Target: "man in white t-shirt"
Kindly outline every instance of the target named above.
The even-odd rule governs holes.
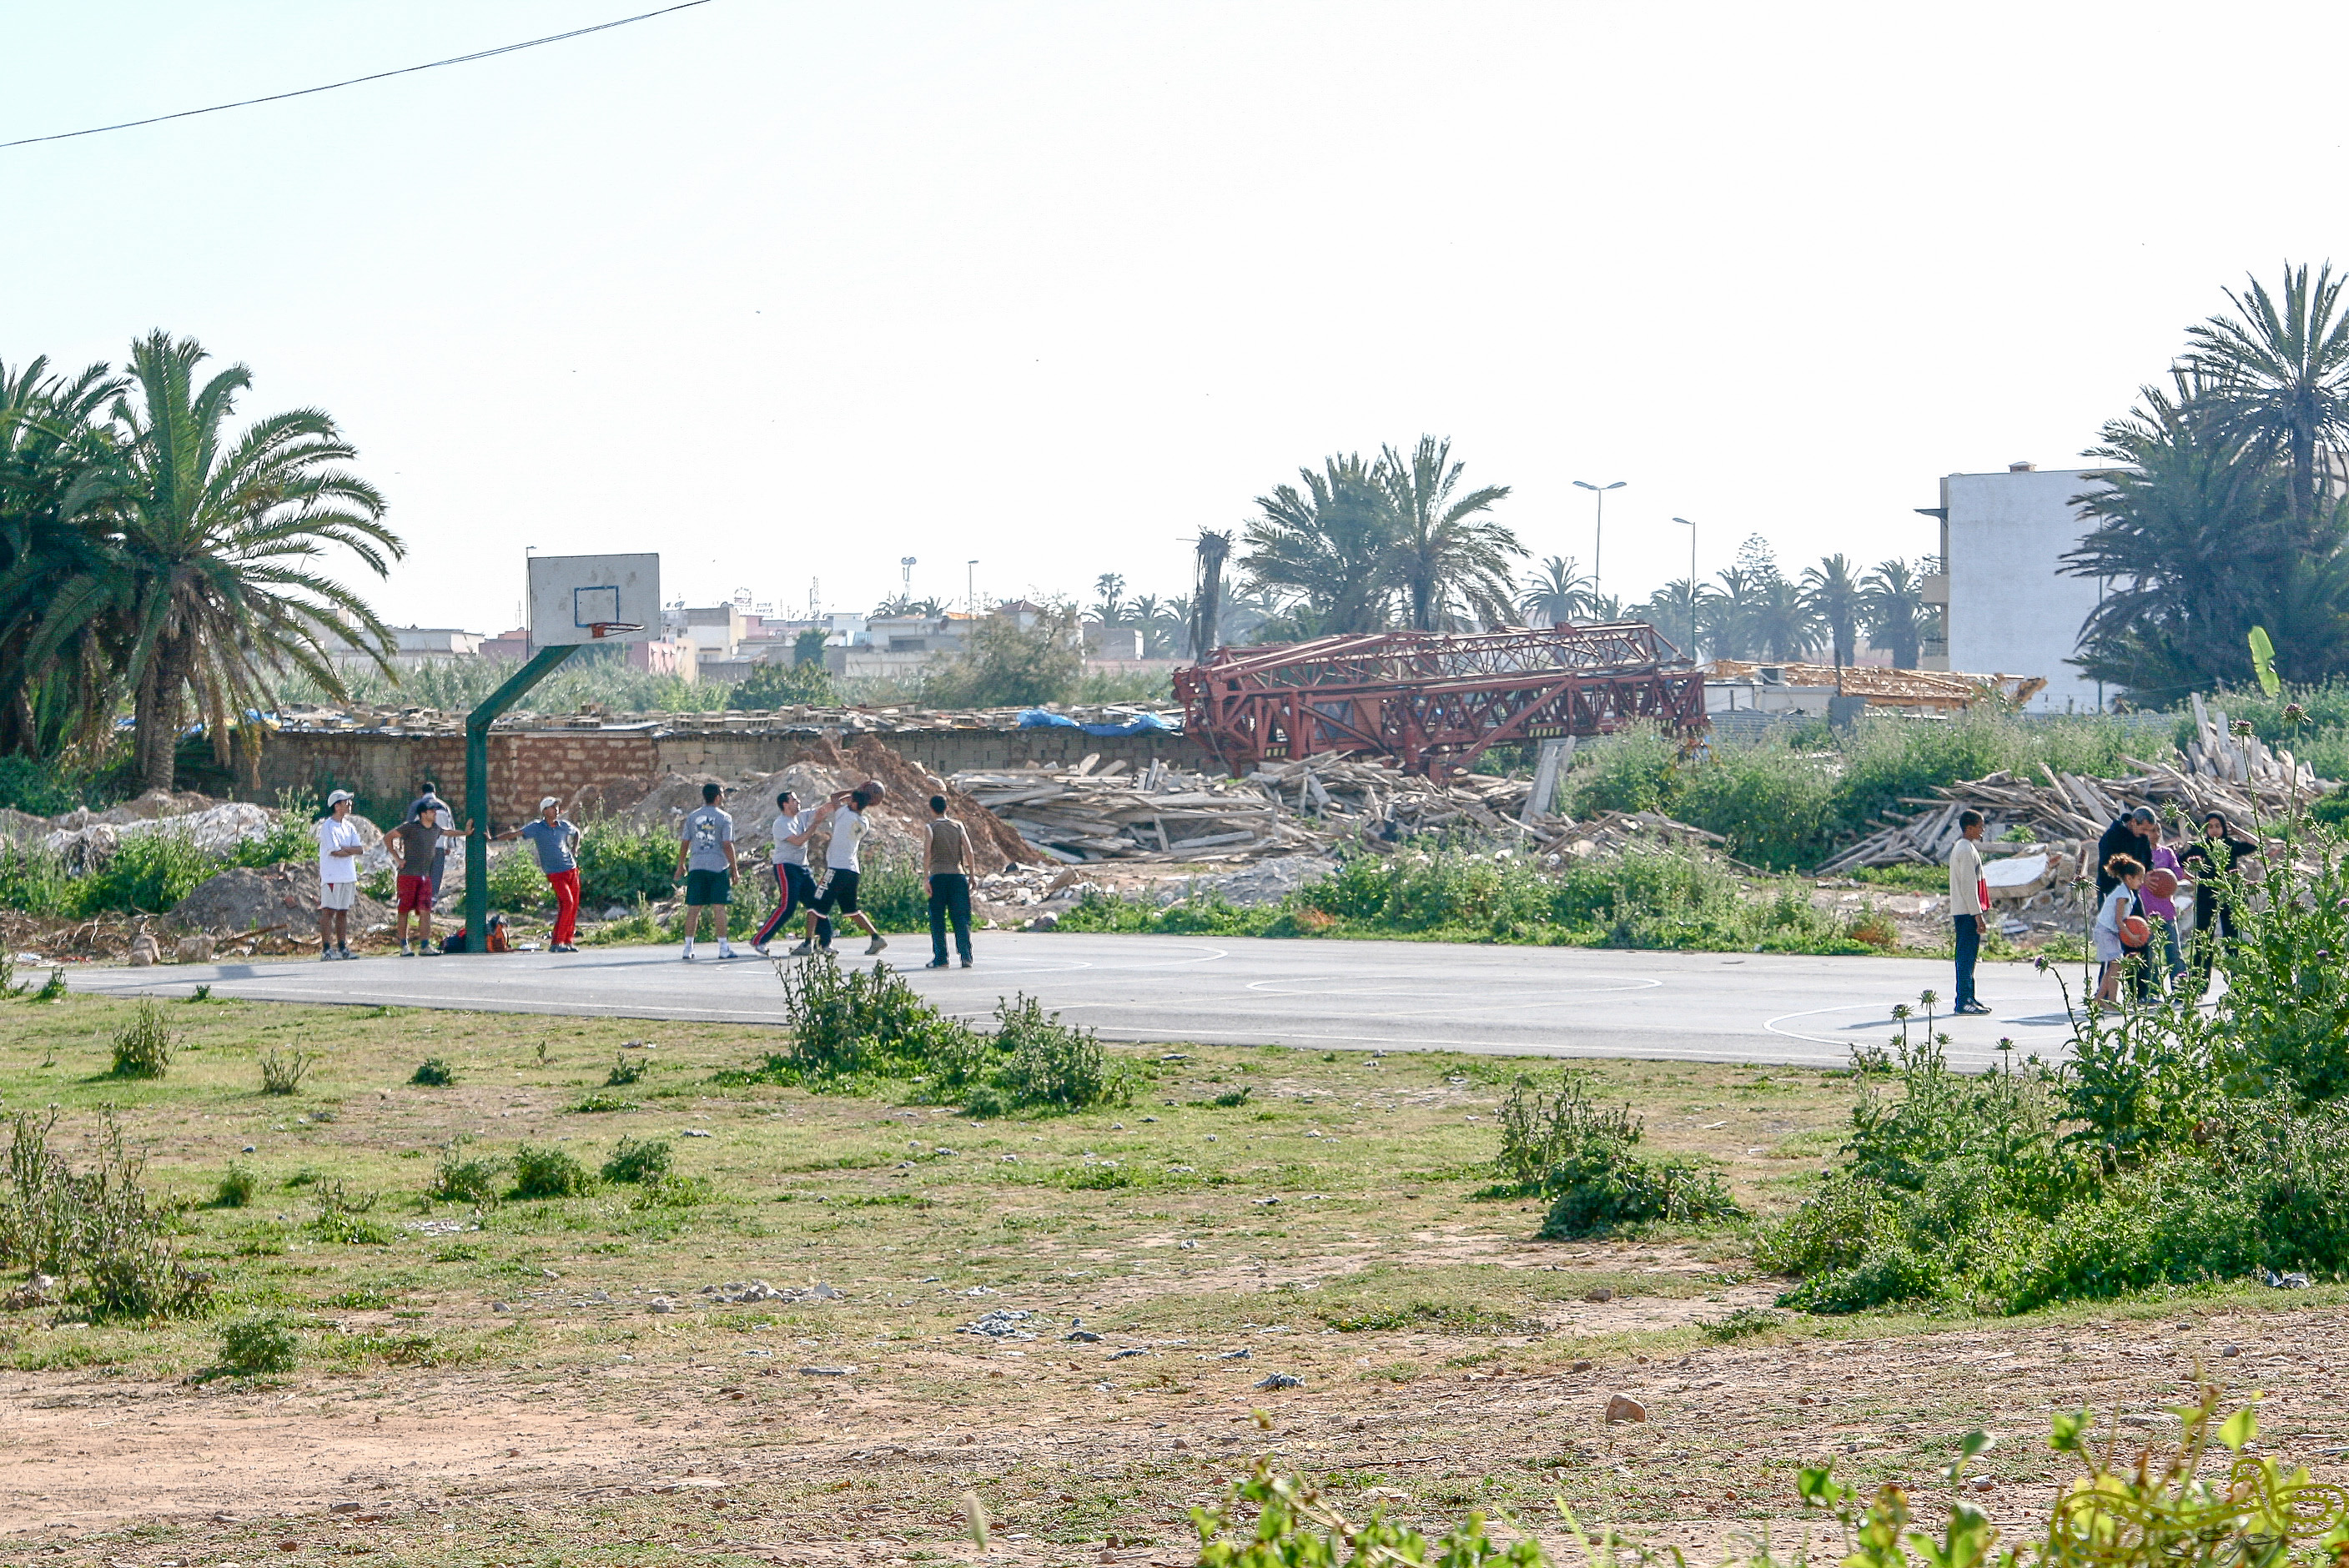
[[[816,817],[815,811],[800,810],[794,791],[786,789],[776,797],[777,812],[772,824],[771,862],[779,896],[775,911],[753,938],[751,945],[759,956],[767,956],[769,944],[797,909],[812,906],[819,893],[808,865],[808,842]],[[830,922],[822,922],[823,943],[830,944]],[[809,949],[804,946],[797,951],[802,956]]]
[[[354,958],[347,945],[348,913],[354,905],[358,883],[358,860],[365,849],[357,825],[351,820],[352,793],[338,789],[328,795],[329,816],[316,823],[316,833],[319,848],[320,902],[318,922],[323,961]]]
[[[832,833],[825,851],[830,878],[807,915],[807,950],[819,944],[819,918],[836,913],[857,926],[870,937],[865,955],[875,955],[889,946],[870,918],[858,910],[857,891],[861,874],[859,848],[868,825],[863,813],[874,799],[865,789],[838,792],[813,813],[817,825],[829,820]],[[820,942],[823,951],[831,951],[828,932]]]

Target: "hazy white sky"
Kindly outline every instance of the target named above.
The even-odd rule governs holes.
[[[1107,570],[1165,594],[1186,591],[1190,539],[1326,452],[1449,434],[1472,481],[1516,486],[1502,513],[1535,553],[1592,554],[1588,480],[1609,482],[1605,586],[1631,595],[1686,569],[1689,516],[1709,574],[1755,531],[1795,563],[1839,549],[1867,560],[1930,551],[1936,476],[2027,460],[2065,466],[2246,271],[2335,253],[2344,120],[2323,73],[2349,39],[2338,5],[1327,4],[714,4],[523,54],[230,114],[1,153],[0,360],[119,358],[133,335],[160,325],[254,368],[246,414],[315,403],[343,420],[412,552],[377,596],[392,619],[500,629],[514,620],[523,552],[661,551],[667,593],[704,603],[742,586],[792,605],[867,608],[914,554],[916,591],[959,596],[973,556],[981,594],[1081,591]],[[316,84],[623,16],[654,0],[0,0],[0,140]]]

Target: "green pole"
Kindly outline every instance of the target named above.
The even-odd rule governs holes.
[[[488,738],[492,723],[582,645],[565,645],[543,648],[466,717],[466,811],[474,827],[467,837],[465,903],[467,929],[471,952],[484,952],[488,914],[488,842],[491,829]]]

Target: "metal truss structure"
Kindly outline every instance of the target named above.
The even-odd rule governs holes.
[[[1371,753],[1391,758],[1408,769],[1435,774],[1464,769],[1494,744],[1606,735],[1644,719],[1685,732],[1705,725],[1702,677],[1649,623],[1622,623],[1460,634],[1397,632],[1330,636],[1296,644],[1218,649],[1207,662],[1174,673],[1175,691],[1185,706],[1187,732],[1237,772],[1263,762],[1328,753]]]

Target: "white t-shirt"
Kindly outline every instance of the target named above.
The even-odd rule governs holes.
[[[356,882],[358,879],[358,856],[336,856],[331,851],[362,848],[364,841],[356,822],[348,819],[338,821],[331,816],[316,823],[316,836],[319,846],[319,875],[322,883]]]
[[[867,822],[853,807],[843,806],[830,817],[831,832],[826,857],[828,869],[837,871],[860,872],[858,853],[860,841],[867,829]]]
[[[813,813],[810,810],[794,813],[779,813],[773,822],[772,862],[777,865],[797,865],[804,867],[807,863],[807,847],[805,842],[791,843],[787,837],[804,832]]]

